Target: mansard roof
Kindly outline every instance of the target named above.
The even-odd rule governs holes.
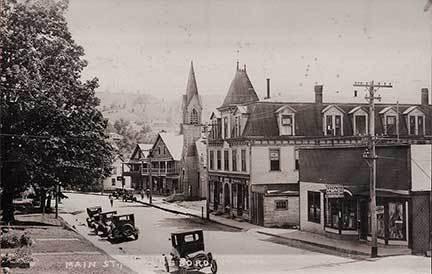
[[[353,130],[352,119],[350,112],[357,107],[367,110],[368,104],[348,103],[328,103],[318,104],[314,103],[272,102],[256,102],[251,104],[247,105],[249,115],[242,136],[245,137],[270,137],[279,136],[279,132],[277,116],[277,110],[288,106],[295,111],[295,127],[296,136],[321,136],[323,133],[323,117],[322,111],[330,106],[337,106],[342,112],[344,117],[343,124],[345,135],[351,135]],[[404,104],[399,104],[400,126],[400,133],[404,134],[408,132],[406,122],[402,117],[403,113],[411,107],[415,106],[419,107],[426,116],[426,131],[427,135],[431,135],[432,131],[432,105],[423,106]],[[375,121],[377,134],[384,134],[385,130],[384,122],[381,114],[392,108],[396,111],[395,104],[375,104]]]
[[[234,78],[232,81],[227,94],[221,107],[221,108],[225,107],[234,106],[240,104],[244,104],[259,101],[258,97],[246,72],[246,68],[242,69],[237,68]]]

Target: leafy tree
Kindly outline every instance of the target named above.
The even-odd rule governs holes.
[[[135,129],[130,122],[124,119],[116,120],[112,126],[108,126],[108,132],[114,132],[124,137],[117,144],[120,154],[127,158],[138,143],[151,143],[155,140],[156,134],[152,132],[151,128],[143,123],[135,123],[142,127],[138,130]]]
[[[98,86],[97,78],[85,81],[81,81],[81,72],[88,63],[83,59],[84,49],[75,43],[68,29],[65,17],[68,1],[36,0],[23,2],[8,1],[3,14],[4,22],[1,33],[0,96],[1,102],[1,159],[3,163],[14,162],[19,163],[23,173],[19,183],[9,183],[7,176],[2,176],[2,187],[7,195],[3,195],[2,206],[4,210],[3,219],[7,221],[13,221],[12,194],[31,184],[36,189],[44,206],[46,195],[60,182],[66,187],[85,187],[98,185],[102,177],[110,173],[112,158],[112,150],[104,133],[107,123],[98,109],[99,101],[95,96],[95,90]]]

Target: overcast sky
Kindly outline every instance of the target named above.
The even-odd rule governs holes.
[[[249,76],[260,98],[264,96],[267,78],[271,78],[272,95],[279,95],[290,100],[313,101],[313,87],[315,83],[324,84],[324,101],[353,101],[353,81],[391,81],[395,88],[380,92],[385,101],[420,103],[420,88],[430,86],[431,70],[432,14],[423,12],[426,0],[294,0],[287,1],[266,0],[186,0],[178,1],[140,0],[70,0],[68,19],[70,28],[76,41],[85,48],[89,65],[85,72],[86,77],[99,76],[101,86],[98,91],[125,92],[137,92],[150,93],[156,96],[175,99],[185,92],[190,63],[193,59],[200,94],[225,94],[234,75],[237,58],[241,65],[246,64]]]

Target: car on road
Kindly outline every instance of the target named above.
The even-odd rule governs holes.
[[[87,220],[86,218],[87,224],[90,228],[91,227],[94,225],[94,221],[95,215],[100,213],[101,211],[102,213],[102,207],[100,206],[93,206],[95,207],[90,207],[86,209],[88,216]]]
[[[102,212],[96,215],[95,216],[95,223],[94,227],[95,231],[95,234],[98,234],[98,232],[102,232],[102,236],[106,236],[112,221],[113,216],[118,213],[114,209],[114,211],[110,211]]]
[[[205,253],[204,238],[203,230],[195,230],[193,231],[189,231],[177,233],[172,233],[170,238],[173,249],[170,254],[172,263],[170,264],[167,257],[164,254],[165,267],[167,272],[170,272],[170,266],[174,266],[179,273],[188,273],[191,271],[197,271],[209,267],[212,273],[217,273],[217,265],[216,261],[213,257],[211,252]]]
[[[123,214],[117,215],[112,216],[111,224],[110,225],[106,232],[108,239],[115,241],[124,240],[128,240],[131,236],[137,241],[139,232],[135,225],[135,221],[134,214]]]
[[[136,202],[137,200],[136,196],[135,198],[134,195],[134,189],[130,188],[124,188],[123,193],[122,200],[125,202],[129,201]]]
[[[121,187],[116,187],[113,193],[112,194],[113,197],[117,199],[118,199],[122,198],[123,194],[123,188]]]

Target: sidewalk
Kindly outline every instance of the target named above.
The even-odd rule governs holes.
[[[330,251],[338,255],[363,258],[368,258],[370,254],[371,246],[366,242],[328,238],[324,235],[301,231],[294,229],[267,228],[251,224],[247,222],[235,220],[221,216],[216,216],[211,213],[209,221],[245,231],[253,231],[257,233],[271,237],[271,241],[279,242],[296,247],[310,249],[326,253]],[[205,219],[206,201],[197,201],[189,202],[187,201],[170,203],[163,200],[165,197],[153,196],[152,202],[152,206],[169,212],[201,218],[203,215]],[[378,244],[378,250],[379,256],[383,257],[401,255],[411,255],[411,250],[405,246],[393,246]],[[142,199],[137,196],[137,201],[143,204],[150,205],[147,198]]]
[[[133,273],[133,271],[110,256],[100,249],[96,247],[68,226],[61,218],[55,219],[52,213],[43,215],[39,214],[27,214],[25,215],[17,215],[16,218],[20,224],[16,226],[7,227],[21,233],[24,231],[30,234],[33,241],[31,249],[33,261],[28,269],[13,268],[11,273],[110,273],[118,273],[120,274]],[[1,254],[13,253],[13,249],[2,249]]]

